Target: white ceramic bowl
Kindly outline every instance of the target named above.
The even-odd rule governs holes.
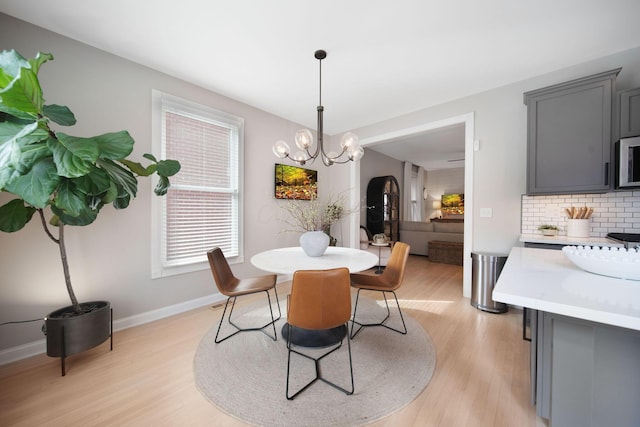
[[[566,246],[561,249],[567,258],[580,268],[588,272],[618,278],[636,280],[640,280],[640,252],[634,249],[629,249],[613,247],[583,246]]]

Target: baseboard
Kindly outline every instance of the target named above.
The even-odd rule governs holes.
[[[217,303],[226,299],[223,295],[219,294],[212,295],[191,300],[158,309],[142,313],[113,321],[114,332],[158,320],[208,305]],[[33,342],[13,347],[0,351],[0,366],[40,354],[46,353],[46,339],[42,339]]]

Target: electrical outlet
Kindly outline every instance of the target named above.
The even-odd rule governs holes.
[[[491,218],[492,216],[492,208],[480,208],[480,217],[483,218]]]

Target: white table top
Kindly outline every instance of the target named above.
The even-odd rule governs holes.
[[[613,278],[586,272],[573,264],[560,250],[514,247],[511,251],[495,286],[492,294],[495,301],[602,323],[636,330],[640,330],[640,281]]]
[[[319,257],[310,257],[305,254],[301,247],[291,247],[275,249],[259,253],[255,255],[251,258],[251,263],[256,267],[262,270],[279,274],[292,274],[298,270],[323,270],[342,267],[347,267],[352,273],[362,271],[377,265],[378,261],[378,257],[370,252],[356,249],[330,246],[325,253],[325,254]]]

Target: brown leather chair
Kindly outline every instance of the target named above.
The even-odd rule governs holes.
[[[291,400],[318,380],[322,381],[350,396],[354,391],[353,369],[348,324],[351,314],[351,294],[348,268],[337,268],[328,270],[302,270],[294,273],[292,282],[291,293],[288,298],[288,316],[289,332],[287,337],[288,359],[287,367],[286,398]],[[327,330],[344,326],[343,334],[347,337],[350,373],[351,373],[351,389],[347,390],[321,376],[320,361],[325,357],[342,347],[344,336],[340,337],[339,342],[328,351],[315,358],[302,352],[300,347],[290,342],[296,328],[302,328],[309,331]],[[302,387],[292,395],[288,394],[292,352],[315,362],[315,378]]]
[[[401,242],[396,242],[393,247],[389,260],[385,269],[381,275],[374,275],[358,273],[351,274],[351,286],[358,289],[353,315],[350,337],[353,338],[359,333],[362,328],[372,326],[382,326],[402,334],[407,334],[406,325],[404,321],[402,313],[395,291],[400,287],[403,282],[406,264],[408,258],[410,247],[408,244]],[[387,314],[385,318],[379,323],[361,323],[356,320],[359,296],[361,290],[377,291],[382,292],[385,301]],[[395,299],[403,326],[404,330],[395,329],[385,324],[390,316],[390,312],[388,303],[386,293],[392,293]],[[355,324],[360,326],[354,333]]]
[[[224,309],[218,328],[215,339],[216,344],[221,342],[235,335],[240,332],[249,331],[261,331],[274,340],[277,340],[275,322],[281,318],[281,312],[276,287],[277,274],[270,274],[253,278],[239,279],[235,277],[221,249],[216,247],[206,253],[207,254],[210,266],[216,285],[220,293],[228,297]],[[237,296],[253,294],[260,292],[266,292],[272,320],[264,325],[259,327],[249,328],[241,328],[234,323],[231,319]],[[218,339],[220,331],[229,303],[232,299],[232,303],[227,322],[237,330],[222,339]],[[279,313],[278,318],[274,318],[274,315],[269,292],[273,288]],[[271,325],[273,326],[273,338],[263,329]]]

